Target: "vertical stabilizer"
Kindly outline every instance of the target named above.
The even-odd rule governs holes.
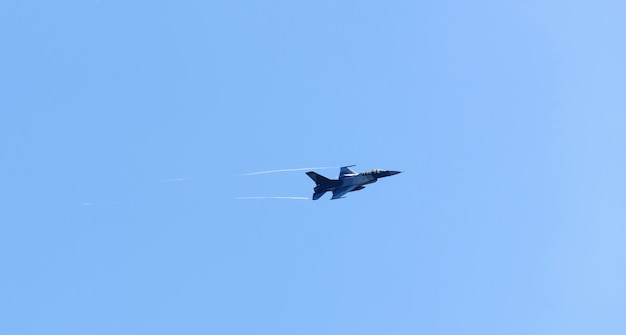
[[[319,174],[312,171],[306,173],[316,184],[317,185],[326,184],[331,182],[331,180]]]

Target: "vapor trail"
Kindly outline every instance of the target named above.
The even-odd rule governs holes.
[[[256,197],[238,197],[235,199],[241,200],[245,200],[264,199],[279,199],[298,200],[307,200],[310,198],[304,197],[300,197],[280,196],[258,196]]]
[[[119,203],[116,201],[112,201],[114,202],[85,202],[80,204],[80,206],[88,206],[105,205],[116,205]]]
[[[158,181],[161,182],[166,183],[173,182],[177,182],[188,181],[191,179],[185,178],[173,178],[169,179],[162,179]]]
[[[254,175],[271,173],[284,172],[298,171],[311,170],[332,169],[337,168],[339,167],[311,167],[307,168],[303,168],[285,169],[271,170],[256,172],[254,172],[242,174],[244,176]]]

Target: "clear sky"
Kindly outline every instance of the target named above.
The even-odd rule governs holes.
[[[5,0],[0,3],[0,261],[0,334],[626,334],[626,19],[626,1],[124,1],[120,0],[50,1]],[[241,199],[237,197],[311,197],[313,184],[302,171],[252,175],[242,174],[267,170],[352,165],[359,171],[380,168],[405,171],[338,200]],[[324,169],[317,172],[335,178],[339,169]]]

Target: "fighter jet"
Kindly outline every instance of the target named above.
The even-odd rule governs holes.
[[[331,200],[345,198],[344,195],[349,192],[361,190],[365,188],[365,185],[376,182],[378,178],[387,177],[400,173],[400,171],[393,171],[376,169],[361,173],[357,173],[350,168],[356,165],[341,167],[340,173],[338,179],[329,179],[313,171],[305,172],[316,184],[312,200],[316,200],[323,196],[328,191],[332,191],[333,193]]]

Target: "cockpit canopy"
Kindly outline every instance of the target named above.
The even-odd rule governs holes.
[[[363,172],[363,175],[367,175],[376,174],[386,171],[385,170],[379,169],[374,169],[369,171]]]

